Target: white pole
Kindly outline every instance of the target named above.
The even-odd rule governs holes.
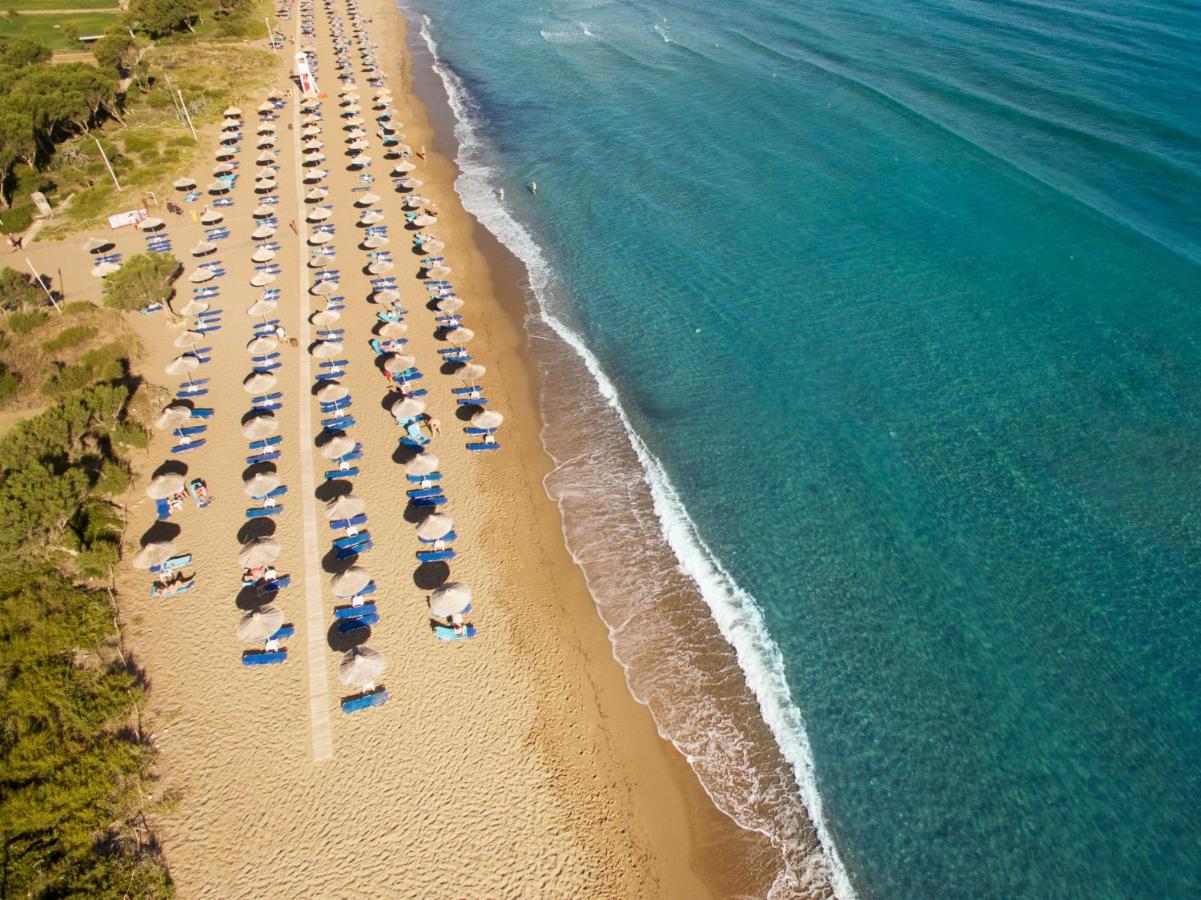
[[[265,15],[264,20],[266,26],[271,48],[278,53],[278,49],[274,35],[269,19]]]
[[[182,90],[177,90],[179,100],[184,112],[185,118],[194,139],[198,142],[198,138],[195,131],[194,126],[182,94]]]
[[[30,269],[33,273],[38,283],[42,288],[56,310],[61,314],[62,311],[51,292],[46,285],[41,275],[35,268],[30,260],[26,256],[25,260]]]
[[[94,141],[111,176],[118,191],[124,190],[118,180],[114,170],[109,161],[104,151],[102,146],[97,138],[93,136]]]

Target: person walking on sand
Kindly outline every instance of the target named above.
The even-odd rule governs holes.
[[[417,154],[420,159],[425,160],[426,156],[426,149],[424,145],[418,149]]]
[[[298,234],[296,225],[294,220],[290,220],[289,225],[290,228],[293,232]]]
[[[504,203],[505,192],[503,187],[499,187],[497,191],[498,202],[502,204]]]

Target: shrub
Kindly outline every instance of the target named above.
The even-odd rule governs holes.
[[[24,335],[46,322],[49,315],[44,311],[38,310],[24,312],[10,312],[4,320],[6,328],[16,334]]]
[[[155,302],[165,302],[171,294],[171,284],[180,269],[179,261],[171,254],[139,254],[129,258],[121,269],[106,278],[103,291],[105,305],[112,308],[129,311],[140,309]]]
[[[2,364],[0,364],[0,405],[4,404],[14,396],[19,388],[21,379],[19,374],[5,370]]]
[[[52,353],[78,346],[86,342],[96,335],[97,328],[87,325],[77,325],[66,328],[53,338],[42,343],[42,347],[45,352]]]
[[[3,222],[0,226],[0,233],[11,234],[22,234],[31,226],[36,210],[32,204],[20,204],[4,211]]]
[[[79,315],[89,313],[96,310],[96,306],[88,301],[74,301],[63,306],[63,313],[67,315]]]
[[[96,492],[108,496],[118,496],[122,494],[128,489],[130,478],[128,469],[124,464],[111,461],[107,461],[102,464],[99,475],[93,488]]]
[[[0,310],[9,311],[18,311],[28,307],[36,307],[41,305],[45,295],[35,282],[30,274],[6,267],[0,271]]]
[[[111,435],[113,441],[121,445],[141,449],[147,448],[151,434],[146,429],[134,421],[127,420],[121,422],[112,430]]]

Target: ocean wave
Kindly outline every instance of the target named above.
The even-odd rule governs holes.
[[[540,29],[540,35],[545,42],[552,44],[580,44],[594,39],[598,36],[591,31],[587,23],[579,22],[573,26],[554,29]]]
[[[428,16],[421,15],[419,33],[428,48],[454,114],[460,175],[455,184],[466,209],[525,265],[540,320],[569,347],[591,375],[601,403],[619,419],[650,493],[657,532],[670,548],[679,566],[699,591],[717,627],[734,652],[743,677],[799,787],[801,799],[820,842],[820,859],[798,861],[784,851],[781,871],[772,887],[771,896],[791,896],[821,877],[841,899],[855,895],[828,828],[816,782],[812,754],[801,711],[793,701],[785,676],[783,657],[767,629],[760,609],[753,597],[739,587],[703,541],[663,467],[633,427],[620,402],[618,392],[580,336],[552,309],[553,270],[535,239],[495,198],[500,174],[487,160],[487,150],[475,126],[480,113],[461,80],[439,55]],[[650,706],[661,734],[683,752],[716,806],[745,828],[764,833],[786,851],[790,835],[768,830],[765,822],[748,815],[748,804],[763,798],[740,796],[713,776],[727,774],[738,784],[758,784],[756,773],[736,769],[749,754],[738,745],[740,730],[722,717],[716,705],[709,711],[698,695],[694,707],[666,711]],[[612,637],[622,631],[625,623],[606,620]],[[692,723],[692,735],[670,727],[680,722]],[[628,662],[615,652],[630,681],[634,675]],[[640,702],[649,702],[631,681],[631,690]],[[604,471],[606,466],[583,465],[590,472]],[[562,506],[566,499],[561,490],[555,498]],[[578,563],[583,561],[575,548],[570,548]],[[556,460],[560,469],[572,461]],[[715,739],[720,746],[705,752]],[[671,39],[655,26],[666,43]]]

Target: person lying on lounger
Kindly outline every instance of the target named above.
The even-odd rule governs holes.
[[[440,421],[426,413],[419,417],[422,422],[429,430],[432,438],[440,435],[441,430]]]
[[[467,627],[462,615],[457,613],[451,615],[449,618],[449,623],[454,630],[455,635],[462,635],[466,633],[466,627]]]
[[[252,567],[244,569],[242,577],[242,584],[247,586],[255,584],[261,577],[264,570],[263,567]]]

